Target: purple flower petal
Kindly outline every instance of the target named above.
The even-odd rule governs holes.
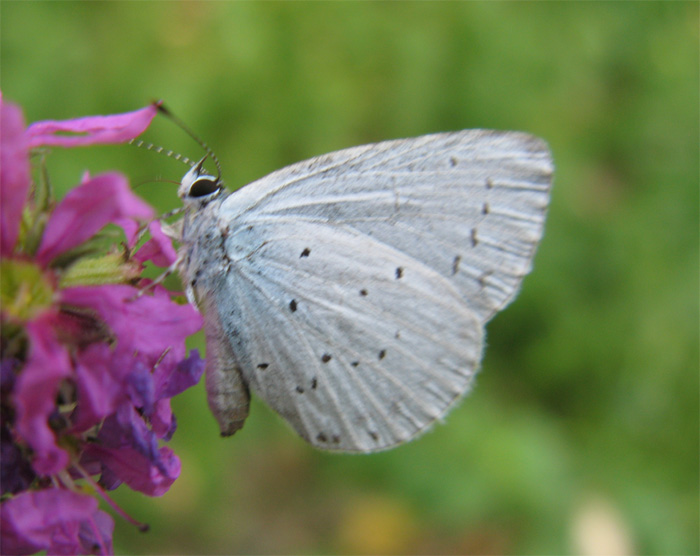
[[[166,441],[169,441],[177,428],[177,421],[172,411],[169,399],[159,399],[155,405],[155,410],[151,416],[150,414],[150,420],[153,431],[157,437]]]
[[[117,488],[122,484],[122,480],[109,468],[105,466],[101,464],[101,475],[99,480],[99,484],[107,491],[115,490]],[[101,454],[97,453],[92,454],[89,450],[88,453],[91,457],[99,458]]]
[[[95,517],[98,504],[96,499],[67,490],[53,488],[39,491],[27,491],[3,502],[0,508],[1,523],[0,550],[1,554],[31,554],[40,550],[45,550],[50,554],[82,554],[81,543],[79,536],[81,522],[93,519],[104,519]]]
[[[61,301],[70,305],[89,307],[95,310],[116,335],[123,349],[127,348],[133,352],[155,357],[154,362],[167,350],[178,360],[183,358],[185,354],[184,339],[199,330],[202,325],[202,316],[190,305],[180,305],[173,302],[163,288],[155,288],[154,295],[144,295],[137,297],[139,290],[130,286],[116,285],[97,286],[68,288],[61,291]]]
[[[137,451],[151,462],[159,466],[158,445],[158,440],[154,433],[149,429],[141,416],[129,402],[120,406],[115,414],[106,419],[98,437],[103,447],[116,448],[130,447]]]
[[[133,194],[129,188],[126,178],[116,172],[110,172],[95,177],[71,190],[58,205],[49,218],[36,258],[40,264],[46,265],[58,255],[82,243],[91,237],[108,223],[121,223],[129,219],[150,219],[153,215],[153,209]],[[127,234],[132,233],[127,239],[130,244],[135,240],[134,229],[124,229]]]
[[[127,380],[129,395],[134,406],[142,409],[145,415],[150,415],[154,410],[155,400],[155,388],[152,374],[149,368],[146,368],[145,365],[142,365],[131,372]]]
[[[11,253],[16,243],[19,231],[19,226],[30,183],[30,171],[27,147],[24,136],[25,127],[22,113],[19,107],[3,101],[0,93],[0,255],[5,256]]]
[[[52,323],[53,315],[47,312],[26,325],[30,343],[28,359],[17,380],[14,393],[14,400],[17,413],[16,418],[16,430],[20,436],[36,453],[32,464],[37,474],[50,475],[65,468],[69,460],[68,454],[56,445],[56,437],[48,422],[50,416],[56,409],[56,398],[60,381],[72,375],[72,368],[68,353],[63,346],[59,344],[55,336]]]
[[[176,425],[174,418],[170,419],[165,414],[170,408],[167,402],[166,412],[162,411],[162,403],[158,404],[157,412],[152,413],[151,425],[155,421],[157,430],[149,429],[146,422],[133,405],[126,403],[120,406],[117,412],[106,419],[98,435],[98,444],[88,446],[87,450],[90,458],[98,458],[104,469],[100,482],[107,488],[115,488],[122,482],[133,482],[135,478],[129,478],[133,473],[133,469],[125,474],[119,461],[112,464],[108,463],[113,460],[108,452],[105,460],[105,454],[95,447],[116,451],[125,450],[130,450],[145,460],[139,464],[142,473],[146,462],[157,470],[156,478],[159,483],[165,478],[175,479],[172,469],[171,457],[164,458],[164,454],[169,454],[158,447],[158,438],[162,432],[165,437],[173,432]],[[140,480],[150,484],[153,479],[154,470],[147,473]],[[168,419],[168,422],[161,422],[161,418]]]
[[[107,447],[119,448],[119,447],[130,444],[130,426],[124,426],[124,416],[120,419],[118,414],[123,411],[121,407],[128,408],[130,403],[125,403],[119,407],[117,411],[105,419],[100,429],[98,438],[100,443]],[[89,456],[89,452],[85,452],[85,457]]]
[[[97,554],[95,553],[110,555],[114,554],[112,542],[114,527],[114,521],[110,515],[103,511],[99,510],[92,516],[92,519],[81,522],[80,526],[79,537],[81,548],[80,554]]]
[[[19,360],[11,358],[0,361],[0,391],[4,402],[5,397],[9,395],[13,391],[17,376],[16,372],[21,364]]]
[[[72,432],[81,432],[88,429],[102,421],[106,417],[114,412],[120,404],[127,400],[127,378],[130,373],[135,362],[133,357],[121,350],[114,350],[104,342],[91,345],[76,356],[75,378],[78,403],[72,419],[73,423]]]
[[[30,148],[41,146],[54,146],[71,147],[110,143],[122,143],[130,140],[143,133],[150,124],[157,112],[157,107],[153,104],[139,110],[121,114],[106,116],[92,116],[74,119],[58,121],[41,121],[30,125],[26,132],[27,141]],[[84,135],[62,135],[58,133],[71,133]]]
[[[159,366],[154,373],[154,378],[156,385],[156,396],[158,399],[165,398],[171,398],[198,383],[204,371],[206,361],[200,357],[198,350],[195,349],[190,352],[190,356],[177,364],[174,369],[169,369],[164,366]]]
[[[20,449],[13,441],[9,429],[4,423],[0,429],[0,461],[3,463],[0,466],[0,476],[1,494],[16,493],[27,489],[36,477],[29,462]]]
[[[163,267],[170,267],[177,259],[177,253],[172,244],[172,240],[163,233],[160,222],[152,221],[149,226],[151,237],[139,250],[134,256],[134,259],[142,263],[151,259],[156,266]]]
[[[159,464],[154,464],[136,450],[132,448],[108,448],[94,444],[85,448],[94,456],[98,457],[108,469],[131,488],[150,496],[160,496],[166,492],[179,475],[181,470],[181,464],[179,459],[169,447],[161,447],[158,451]]]
[[[74,555],[82,553],[82,549],[79,536],[80,528],[80,523],[76,521],[65,522],[54,526],[51,541],[51,545],[47,552],[51,554],[60,555]]]

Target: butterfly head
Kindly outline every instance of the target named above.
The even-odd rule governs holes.
[[[182,180],[178,191],[178,195],[183,202],[207,203],[220,195],[224,190],[223,185],[219,177],[208,174],[203,165],[207,157],[205,156],[185,174]]]

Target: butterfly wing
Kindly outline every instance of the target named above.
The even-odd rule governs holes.
[[[525,133],[482,130],[465,130],[373,144],[342,150],[295,164],[277,171],[236,192],[224,207],[223,218],[244,216],[244,220],[301,221],[305,220],[347,225],[410,256],[451,280],[484,323],[516,295],[522,278],[530,271],[533,256],[542,234],[553,170],[551,155],[544,141]]]
[[[229,322],[236,323],[234,352],[246,383],[311,443],[325,449],[368,452],[389,447],[412,438],[446,411],[447,407],[467,390],[481,355],[482,327],[452,284],[424,265],[417,265],[411,257],[355,231],[323,223],[303,222],[289,225],[259,223],[254,226],[258,248],[227,277],[228,287],[222,288],[217,305],[220,312],[236,311]]]
[[[484,323],[514,297],[541,238],[552,172],[551,158],[545,143],[527,134],[473,130],[367,145],[333,153],[284,168],[232,194],[221,206],[218,226],[225,229],[225,249],[232,263],[221,287],[213,295],[245,382],[312,444],[325,449],[366,452],[385,449],[415,437],[443,415],[469,388],[481,358]]]

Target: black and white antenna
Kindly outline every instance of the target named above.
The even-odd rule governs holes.
[[[180,119],[176,116],[159,101],[154,103],[159,112],[168,118],[179,127],[201,146],[212,159],[216,165],[217,171],[217,181],[221,182],[221,168],[219,160],[211,148]],[[160,153],[189,165],[190,167],[194,167],[197,162],[171,150],[167,150],[160,146],[141,140],[132,139],[128,142],[130,144]]]
[[[143,140],[131,139],[128,143],[137,147],[156,152],[172,158],[193,167],[196,163],[187,157],[184,156],[171,150],[167,150],[163,147]]]

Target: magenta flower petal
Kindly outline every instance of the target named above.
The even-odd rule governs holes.
[[[132,351],[158,358],[168,349],[178,360],[183,358],[185,350],[184,339],[199,330],[202,325],[202,316],[190,305],[180,305],[172,301],[164,290],[156,288],[153,295],[144,295],[137,297],[139,290],[130,286],[118,285],[67,288],[61,291],[61,301],[70,305],[89,307],[95,310],[111,329],[124,347],[128,346]]]
[[[151,259],[156,266],[163,267],[170,267],[177,259],[177,253],[172,244],[172,240],[163,233],[160,222],[152,221],[149,226],[151,237],[139,250],[135,255],[134,259],[142,263]]]
[[[81,554],[80,523],[95,518],[98,506],[97,499],[66,490],[53,488],[48,490],[26,491],[5,501],[0,508],[1,523],[0,550],[1,554],[31,554],[40,550],[45,550],[50,554]]]
[[[55,434],[48,424],[49,417],[55,409],[59,383],[73,374],[68,352],[56,339],[52,323],[53,315],[47,313],[27,324],[27,330],[30,345],[28,359],[16,382],[14,394],[14,401],[17,412],[16,429],[21,437],[36,453],[32,465],[38,474],[49,475],[64,469],[68,463],[69,457],[65,451],[57,446]]]
[[[17,240],[22,212],[30,182],[30,170],[28,156],[28,151],[24,136],[24,122],[21,110],[17,106],[3,102],[0,95],[0,255],[5,256],[12,252]]]
[[[150,496],[161,496],[167,491],[180,474],[181,468],[181,462],[171,449],[167,447],[161,447],[158,451],[160,465],[156,465],[136,450],[132,448],[107,448],[96,444],[88,446],[86,450],[92,455],[98,457],[106,467],[110,469],[112,473],[131,488]]]
[[[138,237],[138,232],[140,225],[137,221],[127,218],[115,218],[113,223],[121,227],[124,232],[126,239],[127,246],[130,248],[133,248],[135,244]]]
[[[153,210],[130,191],[126,178],[117,173],[106,173],[95,177],[70,191],[53,212],[47,224],[36,258],[40,264],[45,265],[58,255],[86,241],[108,223],[118,223],[125,219],[150,219],[153,215]],[[134,237],[129,237],[128,241],[133,242]]]
[[[139,223],[133,219],[128,217],[122,218],[118,217],[113,220],[113,223],[121,227],[123,230],[127,239],[127,243],[130,248],[134,246],[137,238],[137,233],[140,227]],[[81,185],[85,184],[91,180],[90,173],[86,171],[81,180]],[[150,217],[145,218],[141,217],[143,219],[150,219]],[[145,210],[141,212],[145,215]],[[136,197],[137,201],[142,202]],[[139,219],[139,216],[135,217]]]
[[[121,114],[106,116],[93,116],[61,121],[41,121],[30,125],[26,132],[27,143],[30,148],[41,146],[54,146],[71,147],[110,143],[121,143],[131,140],[145,131],[150,124],[157,112],[157,107],[153,104],[139,110]],[[81,135],[65,135],[65,133],[79,134]]]

